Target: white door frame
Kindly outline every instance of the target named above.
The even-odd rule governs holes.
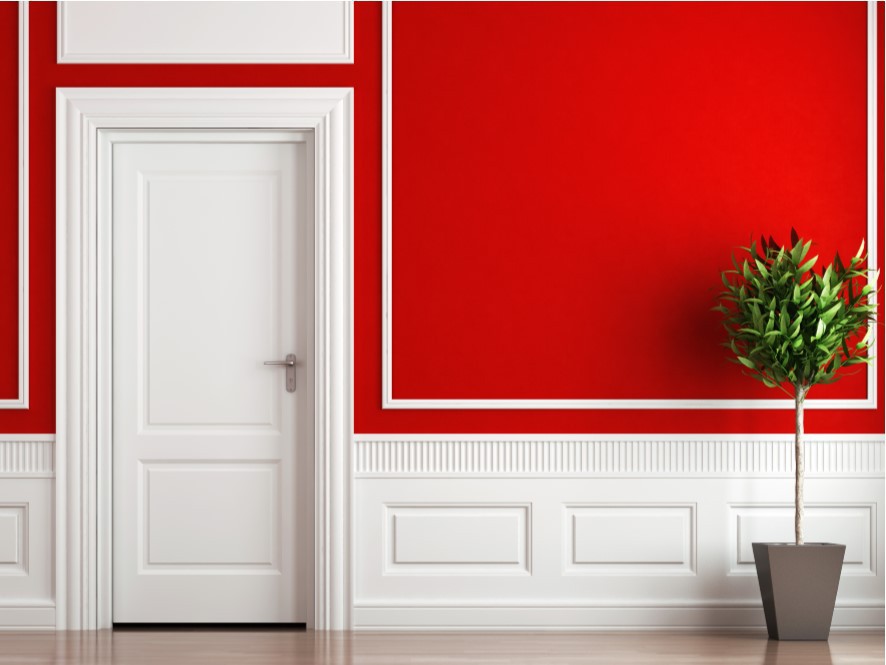
[[[66,88],[57,90],[56,385],[56,547],[55,582],[57,629],[97,629],[111,627],[111,498],[109,369],[101,361],[99,338],[110,313],[110,283],[98,249],[98,135],[102,129],[241,128],[312,130],[315,134],[315,535],[314,628],[343,629],[351,627],[351,559],[350,555],[352,394],[352,294],[353,90],[349,88]]]

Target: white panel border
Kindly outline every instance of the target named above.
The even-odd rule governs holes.
[[[762,511],[784,510],[789,518],[793,517],[794,505],[790,503],[770,502],[737,502],[728,504],[728,510],[730,523],[729,534],[729,548],[732,554],[729,566],[728,576],[757,576],[754,562],[741,562],[742,526],[742,518],[759,517]],[[876,502],[808,502],[804,504],[806,509],[805,518],[815,517],[818,510],[844,510],[854,509],[867,511],[867,536],[869,540],[866,555],[868,559],[867,566],[862,563],[843,562],[841,576],[877,576],[877,551],[878,531],[877,506]]]
[[[18,342],[17,360],[18,364],[17,398],[0,399],[0,409],[27,409],[29,405],[29,366],[28,362],[29,334],[29,207],[28,199],[29,183],[29,63],[29,0],[18,0],[18,38],[19,42],[18,57],[18,123],[19,184],[18,193],[18,245],[17,249],[18,271],[18,320],[17,324]]]
[[[666,576],[695,576],[697,572],[697,521],[698,503],[676,503],[664,501],[647,503],[637,502],[568,502],[563,504],[562,551],[564,556],[562,574],[566,576],[595,576],[599,575],[612,576],[622,575],[639,576],[643,575]],[[589,563],[575,561],[575,554],[577,535],[577,518],[582,517],[582,511],[594,511],[592,510],[633,511],[635,515],[641,510],[647,511],[646,517],[650,517],[656,511],[670,511],[669,517],[673,517],[676,511],[685,511],[684,515],[676,515],[682,518],[683,534],[683,560],[679,562],[633,561],[613,561]]]
[[[532,504],[528,502],[469,502],[448,501],[444,502],[396,502],[384,503],[384,576],[415,575],[419,576],[434,575],[477,576],[524,576],[532,574],[532,543],[533,533]],[[474,510],[487,516],[498,510],[498,516],[503,516],[510,510],[518,520],[517,532],[520,538],[516,562],[428,563],[404,563],[395,561],[397,530],[397,517],[402,516],[403,512],[416,509],[435,510],[447,512]]]
[[[393,395],[393,294],[392,235],[393,90],[392,57],[393,47],[392,0],[383,0],[382,7],[383,136],[382,237],[382,408],[387,409],[703,409],[792,409],[794,405],[791,399],[395,399]],[[868,264],[873,269],[877,268],[877,191],[877,9],[875,0],[868,0],[868,43],[867,116],[868,138],[867,163],[868,169],[867,232],[869,256]],[[867,384],[866,397],[861,399],[807,399],[806,407],[812,409],[877,409],[877,368],[876,363],[866,368]],[[871,352],[877,356],[878,341],[875,326],[870,325],[874,333]],[[876,293],[870,297],[876,303]]]
[[[67,24],[65,13],[68,2],[77,0],[62,0],[58,2],[57,19],[57,62],[61,64],[112,64],[131,63],[182,64],[186,63],[201,64],[354,64],[354,0],[344,0],[344,22],[342,27],[345,37],[345,48],[343,52],[329,55],[304,52],[296,52],[279,55],[238,53],[224,54],[148,54],[114,53],[106,54],[72,53],[67,50],[66,28]]]
[[[97,233],[98,136],[101,129],[193,127],[303,129],[315,131],[315,356],[315,597],[314,628],[343,629],[350,627],[352,603],[350,546],[353,323],[352,319],[353,153],[353,88],[62,88],[57,90],[56,363],[56,556],[57,628],[62,629],[110,628],[111,620],[109,413],[108,367],[102,366],[99,342],[108,324],[109,296]]]

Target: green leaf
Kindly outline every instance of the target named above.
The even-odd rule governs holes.
[[[800,275],[804,274],[810,271],[813,267],[817,261],[819,255],[817,255],[799,267],[799,271]]]
[[[860,350],[865,349],[869,346],[872,336],[873,332],[873,328],[869,327],[865,335],[860,342],[856,345],[856,349]]]
[[[757,337],[762,337],[762,335],[758,330],[751,328],[741,328],[740,327],[739,332],[750,334]]]
[[[794,338],[799,334],[800,330],[800,326],[804,317],[800,312],[797,317],[790,327],[789,332],[789,337]]]
[[[843,306],[842,300],[825,311],[821,315],[821,319],[825,324],[829,324],[840,310]]]
[[[756,369],[756,365],[752,361],[747,358],[742,356],[738,356],[737,359],[740,363],[747,367],[751,369]]]

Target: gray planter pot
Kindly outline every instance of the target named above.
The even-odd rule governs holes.
[[[789,543],[752,543],[755,561],[769,637],[778,640],[828,640],[846,545],[826,543],[807,543],[800,545]]]

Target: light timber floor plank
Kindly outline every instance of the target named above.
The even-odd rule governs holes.
[[[66,665],[225,665],[229,664],[290,665],[556,665],[579,663],[587,665],[642,665],[661,663],[672,665],[863,665],[884,663],[884,633],[832,633],[829,642],[774,642],[761,633],[716,634],[704,632],[654,633],[456,632],[335,632],[329,633],[274,630],[178,630],[139,630],[84,632],[0,632],[0,665],[32,665],[56,663]]]

